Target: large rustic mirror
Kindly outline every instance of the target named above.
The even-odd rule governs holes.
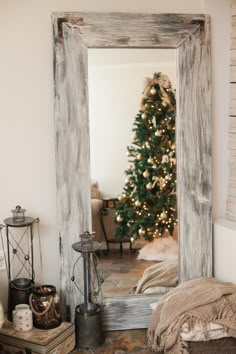
[[[212,274],[211,192],[210,77],[210,44],[209,17],[202,15],[170,15],[119,13],[55,13],[53,17],[54,29],[55,107],[58,208],[58,216],[60,239],[62,289],[64,296],[64,304],[70,306],[72,313],[79,300],[71,281],[72,269],[77,256],[70,246],[79,239],[79,235],[87,230],[92,231],[91,227],[90,154],[88,88],[88,48],[172,48],[176,50],[177,102],[176,134],[177,148],[177,186],[179,233],[179,282],[200,276],[208,276]],[[149,304],[159,299],[161,295],[131,295],[108,297],[104,298],[104,323],[106,329],[142,328],[147,326],[151,311]]]
[[[88,48],[88,71],[90,152],[92,223],[92,229],[95,233],[94,239],[102,243],[102,252],[98,253],[99,261],[99,270],[103,280],[102,289],[105,297],[124,295],[159,292],[158,285],[162,286],[161,291],[167,291],[177,284],[178,242],[177,224],[172,236],[165,230],[160,237],[154,238],[149,226],[145,227],[144,207],[150,206],[152,215],[157,215],[156,205],[160,195],[173,194],[172,188],[167,187],[163,189],[161,183],[157,186],[153,179],[165,172],[160,172],[160,163],[157,171],[157,167],[147,161],[152,153],[157,158],[160,146],[167,143],[169,150],[170,138],[175,145],[174,119],[169,130],[169,120],[163,121],[168,131],[167,135],[158,131],[156,119],[151,121],[144,120],[142,125],[137,121],[141,135],[146,131],[150,131],[150,137],[146,137],[141,151],[145,155],[142,162],[134,164],[133,157],[129,157],[127,147],[134,143],[132,130],[135,129],[137,116],[143,106],[142,102],[153,97],[150,91],[150,86],[153,82],[153,75],[158,71],[168,76],[171,81],[171,93],[176,94],[176,49],[138,48]],[[141,235],[133,230],[128,237],[126,231],[122,229],[121,240],[116,233],[115,215],[118,204],[127,183],[132,168],[138,181],[136,186],[131,187],[130,193],[139,187],[139,198],[136,193],[135,202],[128,207],[136,212],[136,222],[141,233],[145,230],[150,234],[152,242],[146,240],[147,235]],[[164,279],[153,275],[153,282],[143,276],[144,270],[156,265],[156,273],[161,265],[156,262],[165,261],[173,261],[168,266],[170,277],[166,280],[166,272],[162,271]],[[175,152],[171,152],[172,159],[171,166],[167,166],[171,171],[172,179],[171,186],[175,186],[176,165]],[[162,201],[161,208],[171,213],[171,208]],[[119,226],[123,229],[128,222],[124,219]],[[140,167],[147,176],[140,179]],[[145,187],[153,181],[153,187],[151,191]],[[158,94],[155,98],[155,103],[159,104]],[[142,277],[142,285],[136,286]],[[142,223],[145,229],[140,228]],[[152,147],[147,141],[152,142]],[[170,267],[174,269],[173,274]],[[167,218],[165,214],[161,215]]]

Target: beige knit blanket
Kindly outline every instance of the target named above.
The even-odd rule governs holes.
[[[201,321],[205,326],[209,322],[217,323],[223,325],[228,332],[229,336],[236,337],[236,284],[219,282],[214,278],[198,278],[181,284],[163,297],[153,313],[151,318],[148,330],[148,342],[150,347],[157,352],[164,351],[164,353],[175,354],[188,353],[187,344],[181,340],[180,331],[182,324],[187,322],[191,329],[194,325],[195,321]]]
[[[178,279],[178,264],[177,260],[168,260],[166,261],[160,262],[149,267],[145,270],[141,278],[140,278],[136,287],[135,294],[143,293],[146,291],[145,290],[157,287],[173,287],[177,285]]]

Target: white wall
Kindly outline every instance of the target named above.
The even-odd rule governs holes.
[[[57,227],[54,134],[53,101],[53,59],[51,15],[52,11],[124,11],[147,12],[204,13],[212,14],[212,23],[213,47],[212,54],[214,59],[212,71],[213,77],[213,84],[219,86],[213,91],[214,129],[213,135],[214,147],[214,153],[219,154],[220,163],[214,164],[213,177],[218,184],[214,190],[214,211],[217,216],[224,212],[222,203],[225,199],[225,191],[221,189],[227,174],[227,167],[224,161],[225,141],[219,133],[227,123],[226,111],[227,87],[225,80],[228,72],[228,52],[227,41],[229,36],[227,10],[229,1],[225,0],[190,0],[168,0],[164,1],[148,0],[144,1],[130,0],[113,1],[109,0],[43,0],[39,1],[25,0],[0,0],[0,51],[1,55],[0,68],[0,127],[1,131],[0,142],[0,177],[0,221],[9,216],[12,208],[19,204],[27,209],[27,214],[40,218],[42,246],[43,252],[43,282],[59,285],[58,231]],[[6,305],[6,275],[4,271],[0,275],[0,298]],[[224,166],[224,172],[219,170]]]
[[[89,106],[90,128],[91,175],[93,180],[98,181],[100,190],[103,196],[108,197],[116,197],[122,193],[126,178],[125,171],[128,167],[127,146],[132,143],[132,129],[136,114],[139,112],[144,84],[146,78],[153,78],[154,72],[161,72],[167,74],[171,81],[173,88],[176,88],[176,51],[172,49],[149,49],[145,50],[141,49],[89,49],[89,67]]]

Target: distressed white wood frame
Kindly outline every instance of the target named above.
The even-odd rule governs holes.
[[[58,215],[60,244],[62,291],[64,295],[64,302],[71,307],[72,313],[78,303],[71,278],[73,265],[78,256],[70,246],[79,239],[79,235],[87,230],[91,231],[91,213],[89,135],[88,89],[88,48],[172,48],[177,50],[177,117],[176,129],[177,151],[177,187],[179,230],[179,281],[182,282],[196,277],[212,275],[212,230],[211,207],[211,95],[210,72],[210,30],[209,17],[204,15],[121,13],[53,13],[54,39],[55,106],[56,150]],[[120,297],[106,298],[103,317],[105,329],[109,330],[147,327],[151,312],[149,304],[159,299],[157,295],[131,295]]]

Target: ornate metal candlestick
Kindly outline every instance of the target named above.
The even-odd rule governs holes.
[[[95,252],[101,249],[101,243],[92,240],[93,235],[86,232],[81,236],[81,241],[73,244],[72,247],[75,251],[79,252],[83,258],[83,303],[77,306],[75,310],[76,343],[77,348],[94,348],[104,343],[104,335],[102,326],[101,309],[101,305],[96,303],[96,299],[101,291],[100,282],[100,278],[97,271],[95,256]],[[94,283],[97,282],[97,289],[95,289]],[[71,279],[75,282],[74,275]]]

